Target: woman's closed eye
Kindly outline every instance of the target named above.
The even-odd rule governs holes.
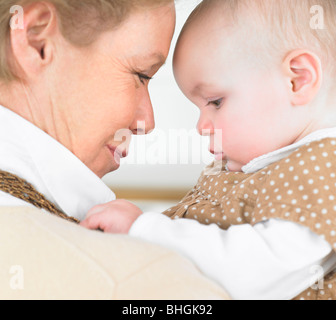
[[[145,85],[147,83],[151,80],[153,79],[153,78],[141,73],[137,73],[137,77],[138,76],[141,83]]]

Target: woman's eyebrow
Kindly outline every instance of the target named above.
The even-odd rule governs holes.
[[[157,62],[153,64],[151,68],[153,69],[159,67],[163,66],[166,62],[166,57],[161,53],[154,53],[156,54],[152,54],[151,57],[154,61],[154,58]]]
[[[147,61],[147,60],[155,62],[151,65],[150,69],[158,68],[159,67],[163,66],[166,62],[166,58],[164,54],[160,53],[152,53],[150,54],[137,57],[137,58],[141,60]]]

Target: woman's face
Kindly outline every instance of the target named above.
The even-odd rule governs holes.
[[[125,157],[131,134],[147,133],[155,127],[153,112],[148,90],[149,81],[164,63],[168,55],[175,27],[175,8],[173,4],[164,7],[141,11],[134,13],[117,29],[102,34],[96,42],[88,48],[76,48],[64,41],[55,54],[55,66],[48,76],[48,84],[55,116],[55,123],[58,128],[59,135],[55,138],[71,151],[97,175],[101,177],[119,168],[119,154]]]

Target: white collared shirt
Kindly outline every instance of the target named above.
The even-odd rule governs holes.
[[[326,138],[336,138],[336,128],[328,128],[326,129],[322,129],[314,132],[308,135],[299,141],[293,144],[278,150],[266,154],[254,159],[242,168],[242,171],[247,174],[254,173],[266,167],[287,157],[297,149],[302,146],[308,143]]]
[[[328,243],[307,228],[289,221],[273,219],[259,223],[254,226],[248,225],[231,226],[227,231],[222,230],[215,224],[208,226],[189,219],[183,219],[173,220],[160,214],[148,212],[141,216],[133,225],[129,233],[132,236],[174,249],[194,262],[204,274],[223,286],[233,299],[248,299],[259,300],[272,299],[287,300],[292,299],[315,283],[316,279],[316,267],[322,267],[325,275],[336,268],[336,255]],[[310,142],[330,137],[336,137],[336,127],[317,131],[307,136],[295,144],[259,157],[253,160],[241,169],[245,173],[254,173],[288,156],[298,148]],[[310,248],[309,255],[305,249]]]
[[[109,202],[116,199],[115,195],[98,176],[97,176],[72,153],[57,141],[43,131],[15,113],[0,105],[0,169],[16,175],[30,183],[51,202],[68,215],[78,219],[83,220],[90,209],[96,205]],[[0,206],[33,206],[26,202],[1,191],[0,194]]]

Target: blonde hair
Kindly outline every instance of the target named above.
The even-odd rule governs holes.
[[[62,35],[71,43],[76,46],[87,46],[94,42],[94,41],[101,32],[117,27],[128,17],[130,13],[137,9],[157,7],[174,3],[174,0],[46,0],[56,8],[57,15]],[[11,69],[9,65],[8,60],[10,53],[10,24],[13,14],[10,12],[12,7],[18,5],[24,7],[35,2],[43,2],[40,0],[0,0],[0,80],[4,82],[9,82],[18,78]]]
[[[336,74],[336,0],[203,0],[203,2],[194,10],[186,24],[186,29],[189,24],[198,19],[206,19],[211,11],[216,13],[218,19],[223,19],[228,18],[232,22],[234,26],[239,26],[243,30],[246,47],[250,43],[255,42],[254,46],[258,51],[253,52],[259,54],[266,59],[267,55],[271,59],[283,57],[289,52],[295,49],[305,49],[310,50],[319,56],[322,62],[323,69],[333,76]],[[321,15],[321,20],[319,26],[315,24],[319,12]]]

